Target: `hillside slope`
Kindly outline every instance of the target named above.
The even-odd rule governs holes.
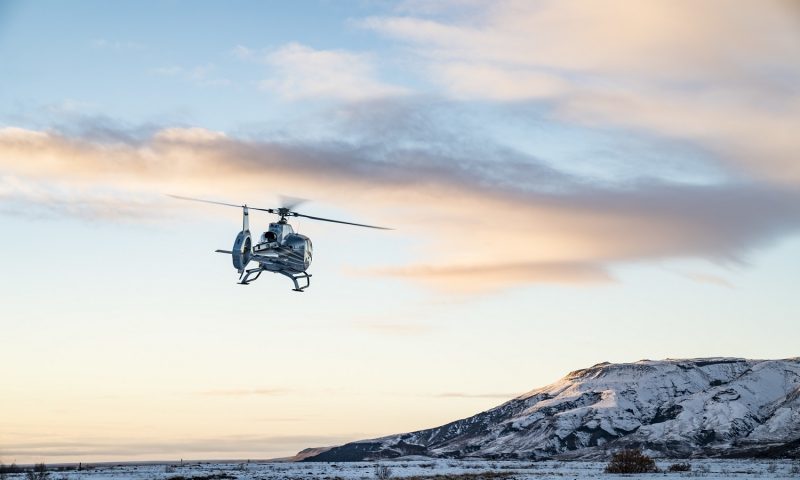
[[[601,458],[613,449],[629,446],[643,447],[658,455],[672,457],[708,456],[788,456],[800,454],[800,358],[780,360],[751,360],[736,358],[705,358],[655,361],[646,360],[624,364],[604,363],[570,373],[555,383],[529,392],[485,412],[435,428],[346,444],[309,457],[303,461],[353,461],[416,455],[456,458]]]

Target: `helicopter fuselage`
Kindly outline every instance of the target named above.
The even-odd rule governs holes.
[[[311,264],[313,251],[311,240],[306,236],[295,233],[292,227],[283,219],[278,222],[270,223],[268,230],[261,234],[259,242],[254,245],[250,234],[247,208],[244,206],[243,229],[237,236],[231,251],[217,250],[217,252],[231,254],[233,265],[240,274],[240,284],[246,285],[255,280],[265,271],[282,274],[292,280],[295,286],[294,290],[301,292],[310,285],[310,275],[306,271]],[[251,262],[255,262],[259,265],[254,268],[246,268]],[[306,285],[301,285],[301,280]]]
[[[312,242],[308,237],[294,232],[292,226],[285,222],[274,222],[269,224],[269,229],[261,235],[259,243],[253,246],[251,260],[257,261],[265,269],[272,271],[286,270],[295,273],[305,272],[311,264],[313,252]]]

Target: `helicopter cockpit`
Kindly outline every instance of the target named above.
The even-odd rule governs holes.
[[[261,242],[267,242],[271,243],[276,242],[279,244],[284,244],[287,236],[292,234],[295,232],[289,223],[274,222],[269,224],[269,229],[261,235]]]
[[[253,248],[253,253],[260,253],[269,250],[278,249],[287,245],[292,237],[296,235],[291,225],[285,222],[274,222],[269,225],[268,230],[261,234],[259,243],[256,244]]]

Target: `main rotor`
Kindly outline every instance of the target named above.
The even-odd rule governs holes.
[[[295,211],[292,209],[305,200],[296,198],[284,197],[282,198],[284,205],[277,208],[269,208],[251,207],[245,204],[241,205],[216,201],[173,195],[169,195],[173,198],[190,201],[220,205],[241,208],[244,210],[253,210],[262,211],[280,216],[279,223],[287,223],[286,217],[299,217],[322,221],[383,230],[393,230],[390,228],[343,221],[307,215]]]
[[[285,207],[281,207],[277,209],[276,208],[274,213],[280,216],[279,224],[280,223],[286,223],[286,217],[289,216],[296,216],[298,215],[293,215],[294,211],[293,213],[289,208]]]

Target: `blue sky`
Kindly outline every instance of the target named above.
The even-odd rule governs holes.
[[[0,223],[3,233],[0,373],[7,387],[0,404],[0,462],[282,456],[304,448],[434,426],[477,412],[594,362],[718,355],[775,358],[796,356],[798,302],[792,286],[800,267],[800,171],[797,160],[800,113],[800,31],[788,3],[744,2],[734,11],[713,0],[638,4],[609,0],[593,3],[535,2],[299,2],[283,5],[259,2],[4,2],[0,8]],[[273,207],[281,193],[310,199],[302,213],[396,227],[386,232],[301,221],[294,226],[314,240],[313,287],[296,295],[283,277],[269,276],[247,287],[238,286],[229,259],[212,251],[231,245],[242,220],[236,209],[186,204],[165,197],[165,192]],[[253,213],[253,231],[265,227],[269,216]]]
[[[361,29],[348,26],[349,19],[377,11],[374,7],[340,4],[336,2],[297,2],[280,8],[251,2],[224,5],[211,2],[177,2],[152,2],[147,9],[132,3],[123,3],[110,8],[103,2],[81,2],[67,6],[57,6],[46,2],[27,4],[13,2],[5,6],[2,52],[6,78],[14,78],[15,89],[3,89],[4,112],[27,113],[42,106],[74,108],[132,123],[162,122],[166,119],[220,129],[241,128],[249,123],[278,122],[294,110],[266,95],[253,95],[254,86],[261,79],[262,71],[258,66],[240,60],[234,53],[237,46],[259,49],[278,48],[289,40],[336,49],[359,49],[367,42],[379,45],[383,42]]]

